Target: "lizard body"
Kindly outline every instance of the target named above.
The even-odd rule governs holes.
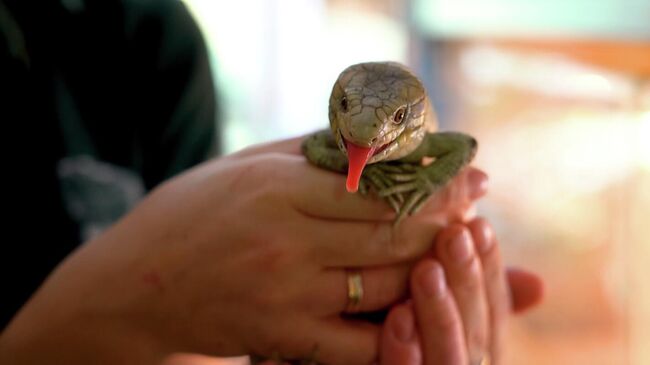
[[[456,132],[436,132],[436,118],[422,82],[403,65],[393,62],[368,62],[350,66],[340,74],[333,87],[329,102],[330,129],[317,132],[305,139],[302,145],[302,151],[309,161],[319,167],[348,174],[347,188],[351,193],[360,190],[364,195],[371,189],[385,199],[397,213],[396,223],[419,209],[431,194],[442,187],[473,159],[477,148],[477,141],[470,136]],[[426,156],[435,159],[429,164],[422,163]]]

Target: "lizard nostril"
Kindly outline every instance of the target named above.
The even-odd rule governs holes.
[[[375,138],[372,138],[370,142],[373,144],[377,142],[378,138],[377,137],[373,137]]]

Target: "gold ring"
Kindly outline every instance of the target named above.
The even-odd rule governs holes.
[[[358,307],[361,302],[364,293],[361,273],[358,271],[349,271],[347,279],[348,287],[348,305],[347,310],[352,312]]]

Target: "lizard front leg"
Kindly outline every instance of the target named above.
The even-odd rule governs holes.
[[[387,174],[391,179],[395,181],[394,185],[380,191],[379,196],[386,197],[401,194],[408,194],[396,221],[400,221],[407,215],[417,212],[431,194],[443,187],[465,166],[473,159],[477,149],[477,143],[474,138],[465,134],[454,132],[429,133],[418,149],[410,155],[405,157],[403,161],[421,161],[423,157],[431,157],[435,159],[431,164],[424,166],[415,166],[415,171],[411,172]]]
[[[337,143],[330,130],[321,130],[310,135],[303,141],[301,146],[302,152],[311,163],[318,167],[337,172],[344,173],[347,171],[348,163],[346,156],[341,151],[337,145]]]
[[[372,189],[378,194],[382,191],[394,186],[396,182],[388,176],[394,174],[400,174],[412,170],[404,169],[410,166],[409,164],[400,163],[399,165],[395,165],[387,163],[378,163],[367,166],[364,170],[361,181],[360,190],[364,196],[368,190]],[[383,198],[391,207],[395,212],[399,215],[405,202],[404,194],[399,193],[384,196]]]

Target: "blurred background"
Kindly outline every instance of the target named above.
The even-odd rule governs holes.
[[[512,321],[508,364],[650,364],[650,0],[347,0],[185,0],[202,28],[210,48],[220,100],[225,153],[234,151],[254,143],[306,133],[327,126],[327,99],[337,74],[350,63],[390,59],[410,65],[426,84],[438,113],[442,129],[462,130],[477,137],[481,146],[475,164],[490,173],[491,191],[478,208],[495,225],[509,263],[536,270],[547,282],[546,301],[541,307]]]

